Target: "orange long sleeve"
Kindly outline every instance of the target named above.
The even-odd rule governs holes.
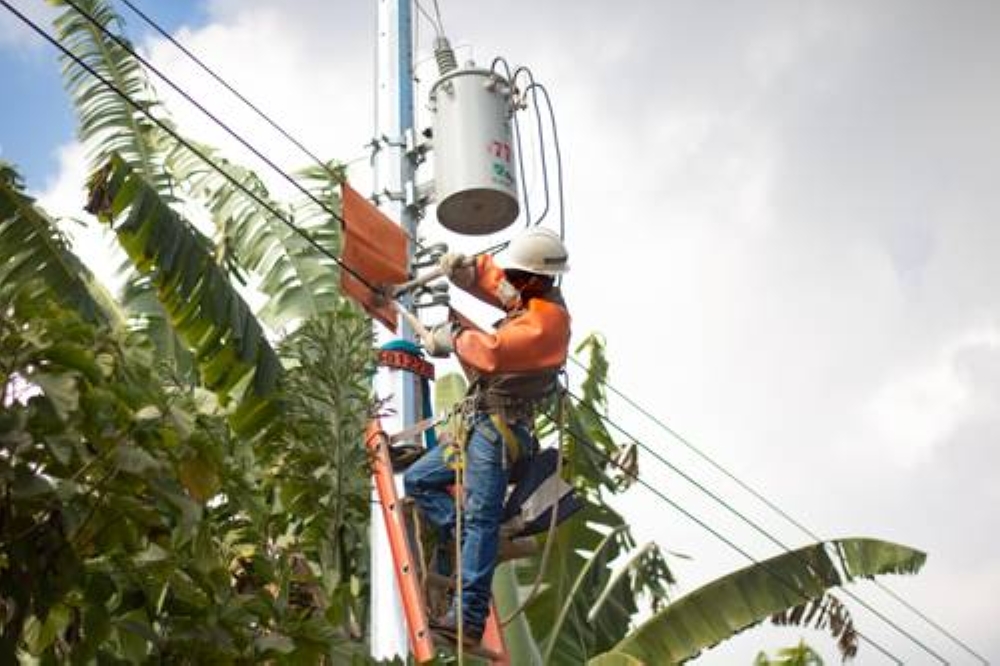
[[[504,321],[494,334],[472,329],[463,330],[455,339],[455,351],[461,362],[483,373],[490,374],[510,372],[526,372],[559,367],[565,363],[570,339],[570,317],[566,309],[556,303],[538,298],[529,300],[525,311]]]
[[[504,270],[496,263],[491,255],[485,254],[477,257],[475,265],[475,275],[473,283],[468,285],[458,284],[458,286],[477,298],[495,307],[502,308],[502,304],[497,295],[501,283],[505,278]]]

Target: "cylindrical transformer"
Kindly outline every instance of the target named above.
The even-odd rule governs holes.
[[[430,94],[430,107],[434,114],[433,135],[437,216],[443,226],[457,233],[468,235],[482,235],[500,231],[513,223],[519,212],[511,123],[512,114],[511,87],[507,80],[488,70],[466,67],[448,72],[435,83]]]

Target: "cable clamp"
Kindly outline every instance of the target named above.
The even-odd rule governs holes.
[[[407,156],[415,166],[424,162],[426,158],[426,154],[431,150],[432,144],[429,138],[423,140],[419,138],[415,128],[409,128],[404,132],[405,150]],[[420,136],[428,137],[428,132],[426,129]]]
[[[381,144],[388,147],[407,148],[407,137],[403,136],[399,137],[390,137],[384,134],[376,140]]]

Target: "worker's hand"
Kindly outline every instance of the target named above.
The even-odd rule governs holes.
[[[454,351],[454,343],[453,339],[454,335],[452,321],[436,325],[420,337],[422,345],[429,356],[442,358],[446,357]]]
[[[500,280],[496,287],[494,295],[500,303],[504,310],[509,312],[518,308],[522,305],[520,291],[505,278]]]
[[[453,283],[462,288],[468,288],[475,282],[475,259],[462,253],[454,252],[448,252],[441,257],[438,265],[443,274]]]

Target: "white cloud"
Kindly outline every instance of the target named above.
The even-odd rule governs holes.
[[[217,21],[201,28],[181,30],[176,37],[210,67],[321,159],[352,159],[363,155],[372,132],[371,52],[357,26],[364,14],[356,9],[333,12],[318,17],[304,11],[290,12],[265,3],[215,3],[210,12]],[[165,40],[154,40],[146,46],[152,61],[185,90],[286,172],[313,165],[313,161],[202,72]],[[291,196],[295,191],[277,174],[161,81],[154,79],[157,89],[186,133],[211,144],[225,147],[230,155],[255,169],[283,195]]]
[[[1000,333],[994,330],[970,331],[957,342],[947,345],[920,367],[909,368],[903,376],[891,377],[872,396],[869,404],[875,433],[881,434],[880,438],[894,453],[894,457],[908,463],[926,459],[934,446],[944,444],[946,439],[961,425],[979,414],[996,407],[996,396],[983,396],[982,387],[976,385],[974,378],[979,366],[971,366],[965,359],[977,350],[997,350],[1000,346]]]
[[[7,47],[18,50],[43,48],[45,46],[36,33],[10,11],[3,8],[0,12],[0,48]],[[20,1],[14,0],[13,5],[18,11],[47,31],[50,31],[51,21],[58,14],[58,10],[47,3],[28,1]]]
[[[81,144],[74,142],[59,148],[59,172],[45,183],[44,189],[36,194],[39,204],[51,215],[61,221],[60,227],[70,238],[74,251],[94,273],[96,278],[113,292],[121,283],[116,269],[121,265],[122,252],[116,250],[110,232],[82,209],[87,197],[85,186],[89,172],[86,152]]]
[[[995,624],[1000,608],[990,586],[1000,579],[1000,538],[994,532],[1000,457],[994,445],[1000,435],[1000,308],[996,177],[1000,170],[1000,97],[994,75],[1000,64],[996,9],[990,4],[775,2],[722,8],[699,3],[632,3],[626,11],[611,11],[604,2],[577,2],[569,25],[562,5],[441,3],[453,43],[470,42],[480,63],[499,53],[531,66],[553,95],[565,159],[569,234],[574,268],[566,283],[577,333],[601,330],[610,341],[612,380],[823,535],[879,535],[929,550],[927,571],[903,584],[910,598],[995,660],[1000,660]],[[271,2],[211,2],[209,26],[181,32],[183,42],[323,156],[354,157],[372,133],[372,10],[303,1],[275,10]],[[678,565],[688,587],[745,563],[638,488],[626,503],[644,535],[699,559]],[[191,68],[165,43],[147,45],[155,61],[287,168],[309,163]],[[776,550],[656,466],[647,456],[643,472],[659,486],[762,557]],[[621,409],[622,422],[746,510],[751,502],[664,436]],[[224,146],[241,160],[246,154],[158,83],[186,132]],[[904,640],[866,616],[863,629],[918,664],[927,660]],[[702,659],[707,664],[751,660],[753,638],[745,638]],[[755,509],[751,512],[790,544],[802,538]],[[59,200],[70,185],[52,184],[45,199]],[[863,663],[878,663],[877,653],[865,648]],[[829,654],[829,640],[817,636],[812,642]],[[83,182],[69,170],[58,183]]]

